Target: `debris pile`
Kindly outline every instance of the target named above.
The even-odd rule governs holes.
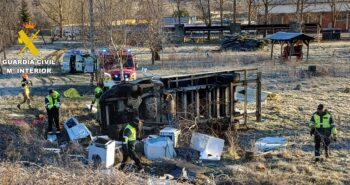
[[[258,39],[252,38],[247,35],[243,34],[239,34],[241,35],[234,35],[226,36],[223,40],[220,45],[220,50],[223,51],[231,50],[236,51],[255,51],[259,49],[261,49],[268,44],[267,40],[263,39]]]

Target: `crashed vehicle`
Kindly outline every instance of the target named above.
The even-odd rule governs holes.
[[[245,122],[249,114],[256,116],[257,120],[261,120],[261,104],[259,99],[261,96],[261,74],[255,69],[251,70],[246,70],[214,72],[186,75],[181,75],[162,77],[145,78],[132,81],[125,81],[115,85],[110,89],[104,92],[100,99],[100,125],[103,133],[114,139],[120,139],[121,132],[124,124],[132,120],[133,116],[138,116],[144,120],[144,130],[157,130],[167,123],[164,105],[166,102],[166,96],[170,94],[173,95],[176,106],[177,115],[186,119],[195,119],[199,122],[215,122],[215,120],[223,120],[232,123],[235,119],[244,118]],[[256,83],[256,111],[252,113],[248,113],[246,105],[243,112],[236,111],[235,104],[237,101],[235,98],[236,89],[240,86],[246,87],[251,83]],[[252,75],[248,76],[249,72],[257,72]],[[244,75],[243,79],[239,78]]]

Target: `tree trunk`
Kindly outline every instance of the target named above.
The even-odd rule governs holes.
[[[89,0],[89,8],[90,24],[90,30],[89,37],[91,46],[90,44],[91,55],[92,54],[96,53],[95,52],[95,43],[94,26],[94,14],[93,10],[94,6],[93,4],[93,0]]]
[[[264,11],[265,9],[264,16],[264,24],[268,24],[268,14],[269,10],[268,12],[269,5],[267,1],[265,4],[264,2]]]
[[[151,50],[151,57],[152,65],[155,65],[155,52],[152,48]]]
[[[332,4],[332,16],[331,14],[332,18],[332,28],[335,28],[336,26],[336,12],[337,14],[336,9],[336,2],[333,1]]]
[[[208,27],[211,27],[212,26],[211,13],[210,0],[207,0],[208,6],[207,8],[208,10],[207,14],[208,12]],[[211,40],[211,33],[209,29],[208,34],[208,40]]]
[[[252,4],[252,0],[249,0],[248,3],[248,25],[251,25],[251,18]]]
[[[84,12],[85,8],[85,0],[82,0],[81,3],[81,31],[80,36],[81,34],[81,40],[84,40],[84,45],[85,45],[85,39],[84,39],[85,33],[85,10]]]
[[[181,0],[177,0],[177,12],[178,16],[177,14],[178,18],[178,24],[181,24],[181,19],[180,10],[180,6]]]
[[[63,9],[62,2],[63,4],[62,0],[59,0],[59,21],[60,37],[61,39],[63,36]]]
[[[237,12],[236,11],[237,9],[236,4],[236,0],[233,0],[233,23],[236,23],[236,16]]]
[[[223,2],[224,4],[223,0],[220,0],[220,25],[223,26]],[[221,37],[223,34],[223,30],[221,30]]]

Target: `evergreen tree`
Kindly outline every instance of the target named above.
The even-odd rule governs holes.
[[[28,9],[28,5],[26,1],[24,0],[21,1],[20,14],[20,18],[21,24],[30,22],[30,14]]]

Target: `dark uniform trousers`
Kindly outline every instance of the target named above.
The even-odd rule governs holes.
[[[331,137],[331,128],[317,128],[315,132],[314,141],[315,139],[315,156],[320,156],[321,143],[323,144],[325,151],[326,155],[328,155],[329,150],[329,146],[331,142],[330,135]]]
[[[48,119],[48,132],[51,132],[52,130],[53,123],[55,123],[56,129],[56,131],[60,131],[59,120],[59,109],[55,107],[53,107],[49,110],[50,109],[47,109]]]
[[[123,157],[122,164],[121,168],[124,168],[127,161],[129,157],[130,156],[132,160],[136,161],[135,162],[135,165],[139,168],[141,168],[141,163],[139,158],[135,151],[135,149],[136,141],[129,141],[128,144],[124,144],[122,145]]]

